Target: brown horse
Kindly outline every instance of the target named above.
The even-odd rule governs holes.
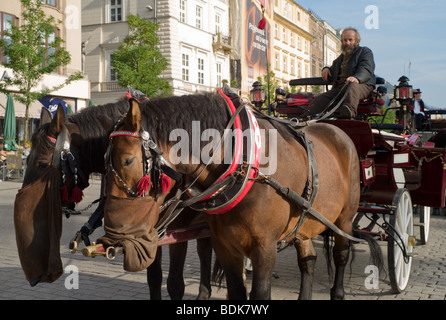
[[[257,174],[250,178],[254,183],[245,197],[227,213],[205,215],[210,227],[214,250],[224,270],[230,299],[247,299],[247,294],[243,279],[243,258],[248,256],[252,260],[253,275],[250,299],[271,299],[271,276],[275,262],[278,242],[294,243],[298,256],[298,262],[301,272],[301,288],[299,299],[311,299],[313,275],[316,253],[311,239],[327,230],[327,226],[309,214],[302,218],[302,208],[283,195],[292,190],[298,194],[309,193],[315,196],[312,207],[347,236],[353,234],[352,223],[358,206],[360,194],[359,162],[355,147],[350,138],[341,130],[329,124],[316,124],[308,126],[297,132],[297,136],[305,135],[307,144],[296,138],[296,131],[288,126],[257,114],[258,127],[265,132],[262,143],[263,150]],[[231,164],[221,162],[225,150],[219,154],[218,147],[206,149],[209,138],[203,140],[204,133],[215,129],[222,135],[227,124],[234,122],[229,113],[227,103],[220,93],[177,97],[141,103],[133,102],[124,122],[110,143],[108,178],[108,193],[116,198],[114,202],[106,203],[104,214],[113,225],[123,217],[147,215],[147,212],[139,212],[126,201],[136,191],[144,176],[160,169],[153,165],[158,161],[161,149],[163,158],[161,162],[188,177],[187,181],[204,189],[211,188]],[[351,245],[346,237],[335,234],[335,244],[333,250],[336,272],[331,295],[332,299],[344,299],[343,277]],[[192,137],[199,126],[198,141],[190,140],[178,147],[178,132]],[[152,188],[148,195],[160,202],[159,192]],[[288,188],[277,188],[279,192],[269,184],[272,179]],[[219,155],[215,161],[203,161],[203,156]],[[239,171],[231,173],[241,179],[249,173]],[[220,190],[208,199],[208,203],[216,202]],[[313,153],[317,169],[311,165],[309,153]],[[156,147],[148,152],[145,146],[148,142]],[[122,208],[118,216],[114,216],[117,207]],[[152,187],[160,183],[152,180]],[[317,176],[308,173],[317,170]],[[119,245],[119,240],[115,239],[115,245]],[[275,159],[279,165],[275,168]],[[145,167],[147,161],[152,164]]]
[[[90,173],[105,173],[104,156],[108,142],[109,131],[117,120],[127,112],[129,104],[125,98],[117,102],[88,108],[67,118],[60,106],[53,118],[47,109],[42,108],[40,125],[32,137],[32,148],[27,160],[27,168],[23,184],[16,197],[14,212],[17,244],[21,265],[30,284],[34,286],[40,282],[54,282],[63,272],[60,251],[60,238],[62,230],[62,206],[72,206],[75,187],[82,189],[87,187]],[[184,293],[179,284],[183,283],[182,273],[186,249],[184,244],[170,245],[171,266],[168,281],[168,289],[172,299],[180,299]],[[210,280],[211,248],[209,239],[201,239],[198,250],[204,270],[198,298],[207,299],[210,294]],[[158,250],[158,257],[153,265],[146,271],[152,299],[160,299],[162,275],[161,266],[161,250]],[[65,149],[63,157],[68,159],[65,172],[61,168],[61,152]],[[74,166],[77,172],[77,182],[74,174],[69,167]],[[62,195],[63,183],[67,186],[65,196]]]

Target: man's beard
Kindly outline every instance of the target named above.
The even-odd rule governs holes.
[[[354,50],[358,47],[358,44],[349,45],[345,45],[343,44],[341,48],[341,50],[344,55],[348,55],[352,54]]]

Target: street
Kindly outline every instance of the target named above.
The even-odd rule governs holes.
[[[42,283],[33,288],[27,282],[21,269],[16,246],[13,221],[13,208],[15,196],[22,183],[15,181],[1,181],[0,186],[0,300],[9,300],[143,300],[150,299],[145,272],[130,273],[123,270],[122,256],[111,262],[102,257],[88,258],[79,253],[75,255],[71,254],[68,247],[69,241],[85,222],[97,206],[94,206],[80,215],[73,215],[69,219],[63,218],[63,232],[61,242],[61,255],[66,273],[53,283]],[[346,300],[446,300],[446,247],[443,242],[446,237],[446,216],[432,216],[429,242],[425,245],[416,245],[408,288],[401,294],[392,294],[388,274],[382,275],[370,285],[369,252],[368,246],[362,244],[356,245],[355,257],[351,267],[347,265],[345,279]],[[294,300],[298,297],[300,278],[294,247],[289,247],[278,254],[275,271],[272,281],[272,300]],[[198,258],[194,241],[189,242],[187,259],[184,272],[186,285],[185,300],[192,300],[197,295],[200,275]],[[325,257],[323,256],[321,239],[317,238],[315,244],[318,253],[313,292],[313,300],[328,300],[330,286]],[[90,187],[83,191],[85,196],[78,209],[84,208],[99,196],[100,179],[90,179]],[[166,287],[166,281],[169,261],[167,248],[163,246],[163,299],[169,299]],[[226,289],[213,286],[211,300],[226,300]],[[102,227],[89,237],[93,241],[102,235]],[[379,241],[387,262],[387,242]],[[247,285],[249,290],[252,275],[247,273]],[[415,226],[415,236],[419,239],[419,228]],[[78,272],[77,277],[73,277],[74,272]],[[419,219],[416,215],[415,222]]]

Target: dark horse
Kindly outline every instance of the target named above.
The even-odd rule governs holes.
[[[260,131],[265,130],[262,155],[257,173],[251,180],[255,181],[246,196],[227,213],[205,215],[210,227],[213,247],[226,276],[229,299],[247,299],[247,294],[243,278],[243,258],[251,258],[253,269],[251,299],[271,299],[271,275],[275,264],[278,242],[294,243],[298,256],[298,262],[301,273],[300,299],[310,299],[311,295],[316,252],[311,239],[327,230],[327,226],[309,214],[302,218],[302,208],[283,195],[291,190],[301,195],[309,190],[308,183],[318,189],[312,207],[347,236],[353,234],[352,223],[358,206],[360,194],[359,162],[355,147],[350,138],[341,130],[329,124],[313,124],[298,131],[298,136],[305,135],[308,145],[296,138],[296,131],[287,125],[256,114]],[[156,163],[160,149],[169,166],[188,177],[187,182],[195,181],[202,189],[210,188],[227,169],[229,164],[219,161],[208,162],[196,158],[217,153],[217,161],[225,152],[218,153],[218,147],[210,148],[203,154],[209,139],[203,139],[203,134],[215,129],[222,135],[227,124],[232,122],[226,99],[219,94],[198,94],[139,103],[133,101],[124,123],[118,129],[110,144],[109,165],[107,174],[109,195],[115,200],[105,205],[106,228],[109,222],[111,230],[116,222],[138,212],[127,200],[131,198],[130,191],[136,192],[143,176],[153,173],[157,166],[145,166],[145,162]],[[344,299],[343,277],[351,246],[351,240],[334,233],[335,242],[333,252],[336,269],[334,283],[331,293],[331,299]],[[172,138],[172,133],[182,133],[191,138],[199,123],[198,141],[189,141],[178,148],[178,138]],[[310,168],[308,144],[314,145],[313,152],[317,169]],[[157,147],[148,154],[146,146],[148,136]],[[268,182],[273,180],[285,186],[277,192]],[[236,172],[232,174],[242,179],[247,172]],[[157,192],[151,189],[149,195],[157,198]],[[274,170],[275,157],[280,165]],[[139,219],[148,213],[139,211]],[[317,177],[308,173],[317,170]],[[118,215],[116,207],[123,208]],[[119,246],[119,241],[115,239],[114,245]],[[192,147],[198,145],[199,153]],[[186,149],[188,153],[179,155]]]
[[[52,282],[61,276],[63,270],[60,255],[60,238],[62,230],[62,205],[66,206],[73,201],[75,187],[85,189],[88,185],[89,173],[105,173],[104,156],[108,142],[109,131],[118,119],[126,114],[129,105],[126,98],[117,102],[88,108],[67,118],[60,106],[53,118],[47,109],[42,108],[40,126],[32,137],[32,148],[27,160],[27,168],[22,187],[16,196],[14,212],[17,246],[22,267],[29,282],[33,286],[40,282]],[[182,278],[185,250],[185,244],[170,245],[171,265],[168,280],[169,293],[173,299],[181,299],[184,293],[184,282]],[[201,261],[209,271],[203,271],[204,278],[200,286],[200,298],[208,298],[210,294],[210,274],[210,263],[211,247],[208,239],[202,239],[199,246]],[[161,248],[155,263],[147,269],[147,277],[152,299],[161,299]],[[76,167],[77,180],[72,169],[61,172],[61,149],[72,153],[62,156],[69,159],[68,167]],[[67,186],[65,198],[61,193],[63,183]],[[64,174],[64,182],[61,181]]]

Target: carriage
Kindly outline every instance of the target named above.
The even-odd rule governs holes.
[[[383,78],[377,78],[377,89],[372,92],[370,97],[360,102],[358,108],[358,115],[355,120],[332,119],[323,121],[334,125],[345,131],[355,144],[360,159],[361,173],[361,198],[357,216],[354,223],[354,228],[388,242],[387,249],[389,274],[392,290],[397,293],[403,292],[408,283],[414,247],[416,243],[414,227],[419,227],[419,244],[426,244],[428,240],[430,216],[434,208],[445,208],[446,177],[444,167],[446,149],[434,147],[433,143],[427,141],[433,132],[415,133],[412,125],[405,121],[385,124],[384,119],[390,110],[395,109],[401,115],[400,120],[406,120],[409,116],[405,105],[392,106],[383,111],[385,89],[381,86],[386,83]],[[277,97],[272,111],[281,116],[290,119],[300,116],[313,99],[314,94],[305,92],[285,95],[285,92],[280,89],[276,91]],[[290,80],[290,85],[309,86],[320,86],[328,84],[320,78]],[[418,221],[414,220],[414,213],[418,214]]]

